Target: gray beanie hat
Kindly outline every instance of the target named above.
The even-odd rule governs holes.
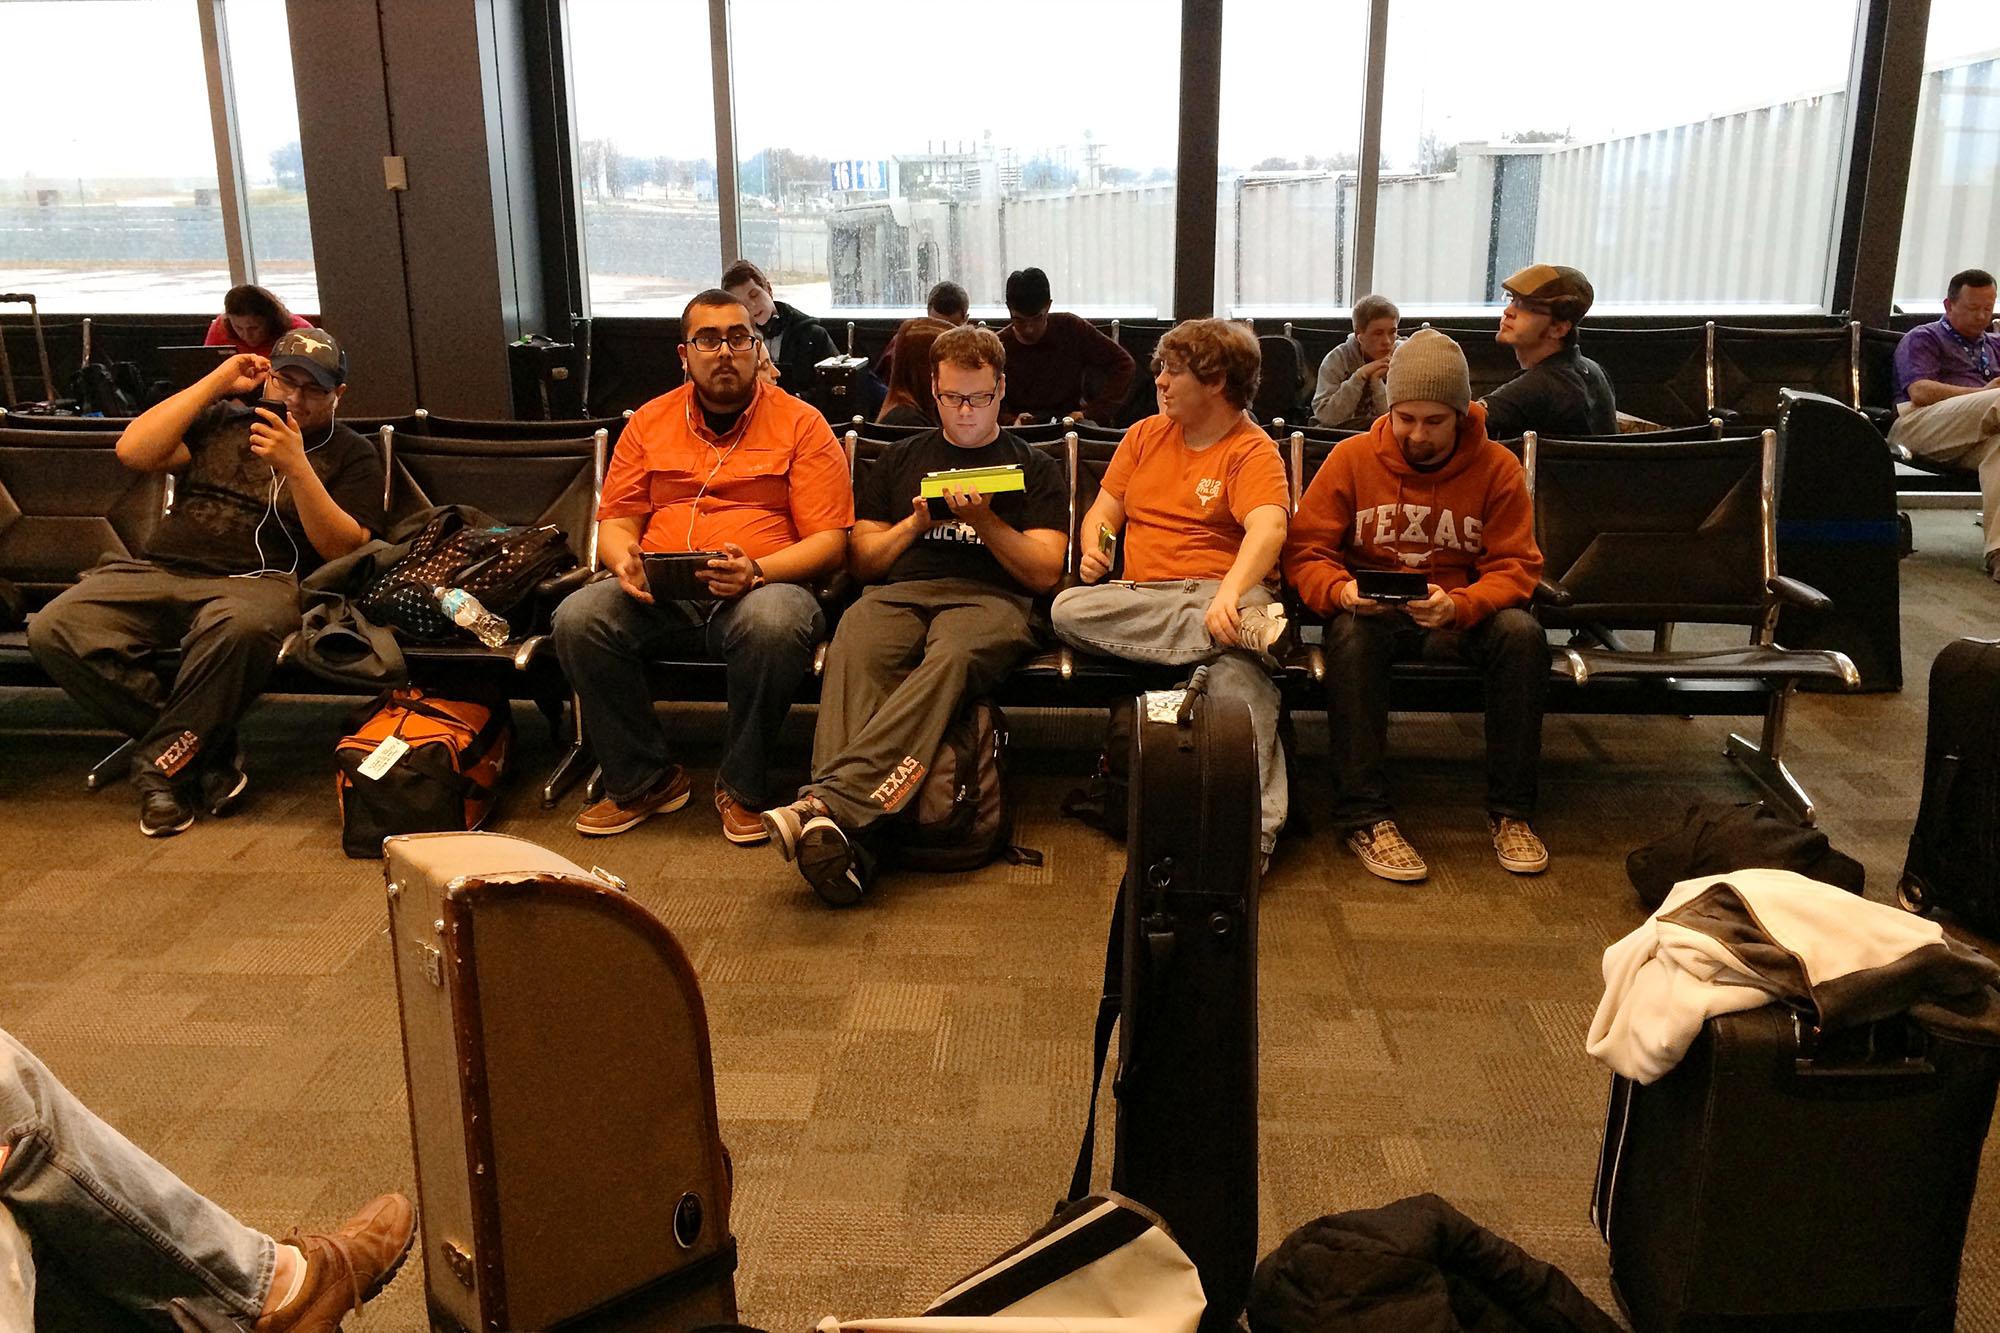
[[[1432,329],[1420,329],[1395,349],[1386,378],[1388,403],[1393,406],[1406,401],[1435,401],[1449,406],[1462,415],[1467,411],[1471,396],[1468,367],[1463,351],[1450,337]]]

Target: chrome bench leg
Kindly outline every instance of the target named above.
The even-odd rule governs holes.
[[[551,770],[542,788],[542,803],[544,808],[553,808],[564,794],[584,774],[588,760],[583,749],[573,744],[565,750]]]
[[[1810,827],[1816,823],[1816,808],[1811,798],[1783,761],[1787,706],[1796,685],[1787,682],[1773,693],[1767,705],[1761,741],[1753,742],[1741,734],[1731,734],[1725,746],[1724,754],[1745,772],[1777,807],[1788,813],[1803,826]]]
[[[85,785],[87,790],[94,792],[120,780],[128,775],[137,740],[127,739],[93,766],[85,776]]]
[[[569,702],[571,729],[568,744],[558,758],[542,787],[541,796],[543,808],[552,808],[586,770],[587,750],[582,732],[580,708],[573,693]]]

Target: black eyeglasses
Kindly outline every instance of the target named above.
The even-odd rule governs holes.
[[[685,341],[705,353],[714,353],[727,344],[730,350],[739,352],[750,348],[757,340],[756,335],[746,330],[736,330],[725,336],[712,333],[703,333]]]
[[[934,395],[941,406],[954,409],[969,407],[976,409],[983,409],[992,405],[998,397],[998,390],[969,394],[965,394],[939,390]]]

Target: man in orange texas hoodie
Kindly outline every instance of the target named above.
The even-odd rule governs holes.
[[[1400,658],[1469,662],[1485,679],[1489,827],[1501,865],[1512,873],[1533,874],[1547,867],[1547,851],[1532,829],[1549,650],[1544,630],[1526,609],[1542,571],[1522,464],[1487,436],[1483,406],[1471,402],[1465,355],[1449,337],[1425,329],[1397,349],[1386,376],[1389,411],[1366,433],[1340,443],[1311,482],[1293,519],[1282,560],[1285,575],[1306,605],[1327,618],[1326,643],[1330,724],[1337,790],[1335,818],[1348,846],[1372,873],[1394,881],[1420,881],[1429,868],[1397,828],[1384,777],[1390,663]],[[1423,598],[1393,605],[1360,596],[1355,570],[1418,572],[1426,579]]]

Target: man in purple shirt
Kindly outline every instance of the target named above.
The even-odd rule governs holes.
[[[1995,276],[1984,270],[1970,268],[1951,277],[1943,319],[1908,331],[1899,344],[1894,359],[1896,405],[1899,415],[1888,435],[1891,441],[1930,461],[1978,469],[1982,494],[1985,570],[2000,582],[2000,336],[1990,331],[1996,300]]]

